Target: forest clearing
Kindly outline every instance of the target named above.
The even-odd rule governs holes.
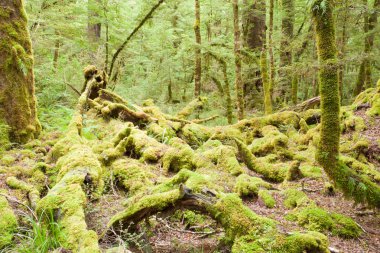
[[[377,253],[380,247],[380,76],[378,55],[380,50],[379,0],[354,1],[350,0],[243,0],[188,0],[184,1],[164,0],[125,1],[117,0],[0,0],[0,252],[76,253],[168,252],[301,253]]]

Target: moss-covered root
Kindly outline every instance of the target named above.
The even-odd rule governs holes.
[[[207,102],[207,98],[205,97],[198,97],[192,101],[181,110],[177,113],[177,117],[181,119],[185,119],[189,117],[194,111],[202,109],[206,104]]]
[[[130,226],[131,222],[137,223],[147,217],[163,210],[180,208],[194,209],[206,213],[221,224],[225,231],[227,241],[233,244],[233,252],[272,252],[291,252],[300,253],[312,248],[320,250],[312,252],[328,252],[327,247],[327,239],[322,234],[316,233],[309,233],[302,235],[295,235],[288,236],[280,234],[276,228],[275,221],[258,215],[244,205],[238,195],[234,194],[227,194],[219,193],[210,195],[194,193],[182,183],[179,188],[172,184],[172,188],[159,186],[155,189],[169,189],[164,192],[157,192],[150,195],[143,195],[130,201],[127,209],[113,217],[107,227],[116,227],[122,224],[125,226]],[[180,181],[190,180],[193,172],[188,171],[187,176]],[[292,243],[300,242],[308,237],[307,243],[292,245]]]
[[[297,161],[294,161],[290,163],[283,163],[273,164],[266,162],[261,158],[256,158],[252,153],[246,144],[239,140],[235,139],[236,143],[238,147],[240,156],[249,169],[258,173],[262,175],[266,179],[275,182],[282,182],[285,180],[295,180],[301,178],[301,173],[299,167],[301,162]]]
[[[59,159],[56,166],[58,170],[57,183],[48,193],[45,197],[40,200],[37,205],[37,212],[41,214],[45,212],[53,212],[56,220],[62,227],[63,234],[59,239],[62,244],[67,248],[77,252],[99,252],[98,241],[96,233],[87,229],[84,210],[87,200],[87,196],[92,197],[96,197],[99,192],[102,191],[103,183],[101,179],[102,169],[98,161],[96,156],[88,146],[77,144],[70,148],[70,151]]]
[[[0,250],[11,243],[13,238],[13,235],[16,231],[18,225],[16,217],[7,200],[5,197],[0,195],[0,246]],[[1,194],[4,191],[0,191]]]
[[[17,189],[21,190],[27,193],[30,205],[32,209],[35,209],[38,201],[40,200],[40,194],[38,190],[32,185],[16,178],[16,177],[7,177],[6,182],[7,184],[10,188]]]
[[[295,209],[286,216],[287,219],[295,222],[311,231],[326,232],[330,231],[333,234],[345,238],[355,238],[359,237],[362,231],[355,221],[348,217],[337,213],[330,213],[323,209],[317,206],[315,202],[308,198],[304,192],[294,189],[288,189],[284,191],[285,200],[284,198],[284,206],[290,209]]]

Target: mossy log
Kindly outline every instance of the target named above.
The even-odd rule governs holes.
[[[52,189],[37,204],[37,212],[52,211],[56,220],[63,227],[62,245],[75,252],[99,252],[98,237],[110,233],[109,229],[98,235],[93,231],[88,230],[84,219],[86,214],[85,207],[89,200],[96,202],[97,197],[107,189],[104,182],[108,182],[110,175],[126,193],[125,209],[111,218],[106,227],[117,233],[127,228],[133,229],[146,218],[159,212],[172,212],[178,209],[196,210],[210,216],[224,228],[225,238],[230,245],[233,252],[328,252],[328,239],[312,226],[307,233],[291,232],[285,233],[277,229],[276,221],[257,214],[246,206],[241,198],[256,197],[269,208],[278,205],[272,195],[275,190],[272,183],[280,183],[297,180],[314,172],[307,170],[315,164],[314,156],[319,132],[318,122],[310,122],[308,114],[287,111],[265,116],[243,120],[233,125],[213,127],[207,127],[189,120],[183,115],[172,116],[164,113],[150,101],[145,101],[141,107],[130,103],[112,92],[101,89],[97,92],[99,96],[91,100],[88,95],[92,87],[100,82],[94,76],[88,83],[84,92],[80,97],[77,108],[65,137],[58,142],[49,153],[49,159],[56,162],[57,179]],[[355,200],[369,203],[374,206],[379,206],[376,179],[370,168],[357,165],[359,161],[350,156],[345,162],[349,171],[354,170],[358,178],[369,178],[361,183],[370,190],[365,191],[365,196]],[[301,210],[301,208],[311,207],[312,202],[300,194],[294,194],[287,202],[290,208],[299,208],[294,221],[304,225],[302,216],[309,217],[309,209]],[[100,125],[98,138],[94,140],[85,139],[82,128],[88,123],[85,119],[91,118],[91,123]],[[109,108],[119,108],[133,112],[130,118],[122,118],[119,113],[102,113]],[[334,218],[329,214],[329,218],[351,226],[339,217]],[[332,231],[333,227],[329,227],[328,231]]]

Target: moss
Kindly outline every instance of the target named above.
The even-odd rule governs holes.
[[[361,230],[359,226],[350,218],[346,216],[340,214],[334,213],[330,213],[319,207],[314,207],[310,206],[295,211],[295,213],[288,215],[287,218],[294,221],[297,221],[298,224],[312,231],[325,232],[329,231],[333,234],[345,238],[356,238],[360,236]]]
[[[335,21],[333,16],[334,4],[332,0],[317,0],[312,3],[312,13],[316,35],[316,41],[319,63],[321,67],[319,70],[319,87],[321,98],[321,137],[316,158],[331,179],[337,180],[341,177],[338,164],[340,132],[340,103],[337,64],[337,51],[335,37]]]
[[[326,236],[317,232],[309,231],[305,233],[297,232],[293,233],[284,240],[283,245],[279,244],[273,252],[290,253],[302,253],[306,252],[321,253],[328,253],[331,251],[328,249],[329,245],[328,240]]]
[[[321,178],[322,176],[322,168],[315,166],[307,164],[301,164],[300,168],[301,174],[302,172],[303,177],[316,178]]]
[[[186,124],[182,129],[182,134],[184,138],[190,145],[195,146],[200,146],[209,139],[212,135],[213,134],[211,129],[202,125],[198,124]]]
[[[0,65],[0,74],[3,78],[3,84],[0,90],[0,104],[2,104],[0,111],[0,119],[1,123],[5,123],[9,126],[8,137],[12,142],[24,143],[38,136],[41,130],[41,126],[37,118],[36,107],[36,100],[34,92],[33,58],[30,37],[28,31],[26,18],[24,8],[24,2],[16,4],[12,3],[7,3],[1,8],[0,15],[0,28],[2,32],[2,37],[0,40],[0,53],[3,57],[3,61]],[[12,12],[12,19],[7,18],[10,9]]]
[[[5,122],[1,122],[1,118],[0,121],[0,152],[4,151],[10,147],[11,143],[9,139],[9,136],[10,128]]]
[[[331,216],[334,222],[334,225],[332,229],[332,234],[335,235],[345,238],[357,238],[362,234],[362,230],[361,229],[354,220],[346,216],[340,214],[334,213],[332,213]]]
[[[357,202],[370,204],[368,205],[373,206],[380,206],[380,187],[369,178],[368,176],[358,173],[346,165],[344,159],[339,161],[339,168],[338,172],[340,177],[334,177],[335,179],[334,184],[337,188],[342,190],[346,197],[353,198]]]
[[[160,124],[154,123],[149,124],[147,131],[148,134],[159,141],[163,143],[167,143],[170,139],[176,137],[176,132],[169,126],[164,123],[166,122],[160,122],[158,123]]]
[[[268,190],[265,190],[261,189],[260,191],[259,189],[258,195],[259,199],[261,199],[265,205],[265,206],[269,208],[273,208],[276,204],[276,202],[272,195],[271,194]]]
[[[376,169],[374,165],[370,163],[368,164],[360,162],[354,158],[347,156],[340,155],[340,161],[341,161],[346,165],[357,172],[357,173],[369,176],[372,179],[377,182],[380,182],[380,172],[377,170]]]
[[[48,195],[39,201],[37,207],[38,213],[49,212],[49,211],[53,212],[58,219],[57,221],[62,227],[62,234],[59,239],[65,248],[73,250],[77,252],[99,252],[97,234],[93,231],[87,230],[87,226],[84,217],[84,206],[86,202],[86,197],[82,189],[80,184],[70,184],[63,179],[60,183],[55,186],[49,191]]]
[[[271,84],[269,78],[268,71],[268,67],[266,51],[264,49],[261,53],[260,62],[261,75],[263,83],[264,91],[264,104],[265,114],[267,114],[267,115],[272,113],[272,103]]]
[[[238,176],[235,184],[234,191],[242,197],[247,196],[258,196],[259,190],[262,188],[267,189],[271,189],[272,185],[271,184],[266,182],[260,178],[256,177],[252,177],[246,174],[241,174],[243,175]]]
[[[300,128],[300,132],[303,134],[307,133],[307,132],[309,129],[309,127],[305,120],[302,118],[301,118],[299,122]]]
[[[130,159],[119,159],[112,164],[111,168],[116,178],[122,185],[126,189],[132,194],[136,193],[138,191],[143,188],[149,187],[153,184],[150,178],[153,178],[153,174],[149,172],[149,167],[141,163],[136,160]]]
[[[343,111],[342,114],[342,125],[341,127],[343,132],[353,131],[360,132],[366,129],[366,125],[363,118],[362,117],[354,116],[352,112],[350,111]]]
[[[28,198],[32,209],[35,209],[36,208],[36,204],[40,199],[40,193],[33,185],[29,184],[24,181],[20,180],[15,177],[8,177],[6,180],[7,185],[11,188],[14,189],[18,189],[24,191],[28,194]]]
[[[283,203],[286,208],[292,209],[298,207],[307,206],[314,203],[313,202],[313,201],[309,199],[305,193],[301,191],[294,189],[288,189],[284,191],[284,196],[285,198]]]
[[[276,127],[269,125],[262,128],[262,130],[263,138],[254,139],[252,143],[249,147],[251,151],[253,154],[262,156],[271,152],[275,152],[287,146],[288,141],[288,137],[279,131]]]
[[[177,117],[184,119],[189,117],[194,111],[202,109],[207,103],[207,98],[205,97],[198,97],[192,101],[185,107],[180,111],[177,113]]]
[[[174,138],[169,141],[170,149],[166,151],[162,159],[163,169],[167,171],[171,171],[176,172],[181,169],[185,169],[192,170],[196,168],[194,161],[195,154],[193,149],[182,140],[178,138]]]
[[[271,230],[275,230],[275,222],[272,220],[258,215],[251,210],[243,204],[241,199],[235,194],[228,194],[224,196],[216,203],[210,208],[210,212],[215,219],[221,223],[225,230],[227,238],[232,241],[236,238],[248,234],[250,231],[254,231],[255,234],[261,234]]]
[[[321,110],[319,109],[310,109],[301,113],[302,120],[303,118],[307,124],[308,125],[314,125],[318,123],[320,123],[321,114]]]
[[[0,196],[0,246],[0,250],[4,248],[6,246],[12,243],[13,235],[15,233],[18,226],[17,220],[15,215],[13,211],[9,205],[7,200],[4,196]]]
[[[16,160],[17,159],[13,156],[8,154],[4,155],[3,155],[1,159],[1,163],[4,165],[8,166],[13,164]]]
[[[306,252],[323,253],[328,253],[330,252],[328,248],[329,244],[326,236],[318,232],[310,231],[304,233],[300,232],[291,233],[287,236],[275,233],[273,231],[269,231],[266,233],[262,234],[259,236],[252,232],[247,235],[237,238],[234,243],[232,249],[233,253],[247,252],[252,253],[264,253],[268,252],[279,253],[302,253]]]
[[[162,210],[169,206],[174,204],[175,202],[181,198],[181,192],[177,189],[166,192],[158,193],[143,196],[140,198],[136,198],[136,197],[128,202],[129,203],[128,208],[112,217],[107,226],[110,227],[116,223],[121,221],[129,223],[128,222],[132,221],[134,215],[143,210],[148,209],[152,212],[157,212]]]

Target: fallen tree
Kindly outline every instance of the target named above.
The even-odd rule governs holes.
[[[86,84],[66,134],[48,154],[48,162],[57,164],[52,169],[56,177],[52,188],[39,201],[33,187],[10,178],[9,182],[19,186],[27,192],[35,204],[38,213],[52,213],[55,220],[62,228],[61,244],[74,252],[100,252],[98,241],[109,233],[136,229],[138,224],[156,213],[184,209],[195,210],[211,217],[224,229],[226,242],[230,244],[233,252],[329,252],[327,237],[308,223],[302,223],[297,215],[319,210],[315,203],[299,193],[286,191],[287,184],[305,177],[311,172],[308,168],[315,165],[314,154],[318,138],[318,122],[311,120],[311,115],[318,115],[318,110],[302,112],[286,111],[266,116],[242,120],[233,125],[214,127],[208,127],[188,119],[192,112],[202,108],[204,100],[195,100],[174,116],[165,114],[151,101],[145,101],[142,106],[133,105],[114,93],[104,89],[107,81],[103,71],[86,68]],[[341,160],[347,168],[347,177],[352,179],[349,196],[355,196],[355,200],[376,207],[380,207],[379,172],[361,157],[360,161],[350,153],[361,152],[360,145],[348,145]],[[110,176],[125,191],[127,198],[124,210],[109,219],[106,230],[99,234],[87,228],[85,207],[89,201],[95,202],[107,189]],[[274,191],[282,191],[285,197],[284,205],[294,210],[294,219],[310,230],[303,232],[278,229],[275,220],[259,215],[246,206],[242,198],[255,195],[269,208],[279,205],[272,195]],[[346,108],[343,120],[343,131],[362,131],[361,121],[352,114],[355,106]],[[378,102],[380,84],[378,89],[362,94],[356,105],[370,102],[369,112],[373,113]],[[326,218],[339,217],[339,226],[345,230],[337,235],[347,236],[346,230],[358,228],[348,217],[335,216],[325,213]],[[89,124],[99,125],[96,139],[87,139],[82,130]],[[361,233],[357,232],[349,236],[356,237]],[[333,227],[328,227],[332,231],[338,231]]]

